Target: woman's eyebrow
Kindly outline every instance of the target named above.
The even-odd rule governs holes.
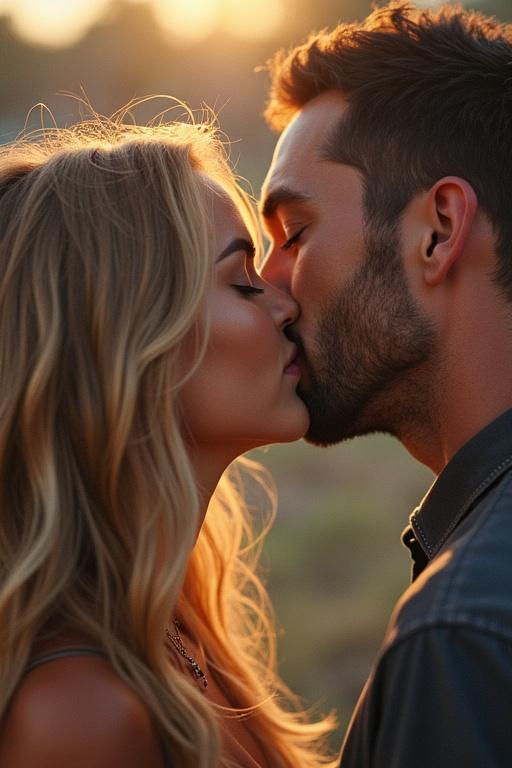
[[[253,258],[255,254],[255,247],[253,242],[245,238],[238,237],[233,239],[223,251],[219,255],[216,260],[217,263],[233,253],[241,251],[246,253],[249,258]]]

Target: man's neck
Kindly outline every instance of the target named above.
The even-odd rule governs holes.
[[[473,437],[512,406],[512,370],[505,370],[505,364],[501,371],[494,360],[493,367],[484,365],[480,368],[477,360],[473,357],[474,365],[471,371],[464,371],[464,367],[455,368],[451,377],[446,379],[433,401],[433,411],[428,422],[398,436],[406,449],[415,459],[429,467],[437,476],[456,453]],[[508,358],[512,364],[512,351]]]

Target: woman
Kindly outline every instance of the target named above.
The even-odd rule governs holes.
[[[293,440],[305,433],[309,416],[295,391],[300,372],[293,362],[295,350],[282,331],[298,314],[292,299],[263,282],[253,267],[257,230],[247,199],[237,187],[213,129],[182,123],[148,129],[97,120],[2,149],[0,160],[0,628],[1,702],[0,765],[4,768],[90,768],[139,768],[288,767],[325,765],[320,743],[332,722],[308,723],[275,672],[274,638],[266,592],[254,572],[260,542],[252,534],[238,479],[223,473],[236,456],[260,444]]]

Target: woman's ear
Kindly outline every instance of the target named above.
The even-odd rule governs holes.
[[[470,184],[464,179],[457,177],[445,177],[437,182],[428,192],[427,203],[430,226],[423,239],[421,256],[424,278],[428,284],[434,286],[443,282],[450,270],[462,253],[471,229],[478,205],[476,194]]]

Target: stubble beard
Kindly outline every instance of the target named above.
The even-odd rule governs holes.
[[[378,232],[366,231],[366,253],[360,268],[325,310],[319,321],[313,349],[308,351],[292,332],[292,338],[299,343],[306,370],[305,380],[299,384],[298,391],[309,411],[311,420],[305,440],[316,445],[330,445],[356,436],[377,432],[390,433],[403,440],[422,431],[432,414],[432,371],[435,366],[436,336],[430,321],[420,309],[409,291],[400,256],[399,238],[395,228]]]

